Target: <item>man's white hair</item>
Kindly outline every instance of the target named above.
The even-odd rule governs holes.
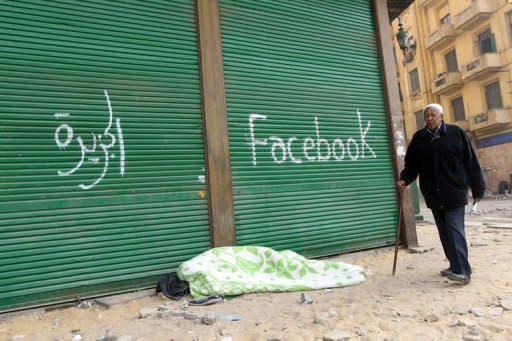
[[[436,110],[440,113],[443,114],[444,112],[443,108],[440,104],[436,103],[431,103],[427,105],[426,105],[423,110],[423,114],[425,114],[426,110],[430,108],[434,108]]]

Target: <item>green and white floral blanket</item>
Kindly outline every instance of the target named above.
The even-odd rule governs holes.
[[[359,266],[340,262],[313,260],[309,260],[292,251],[286,251],[278,252],[270,248],[253,246],[237,246],[233,247],[222,247],[211,249],[181,264],[177,271],[178,277],[188,282],[193,297],[201,297],[220,294],[225,295],[239,295],[244,293],[270,291],[292,291],[339,287],[357,284],[364,281],[363,268]]]

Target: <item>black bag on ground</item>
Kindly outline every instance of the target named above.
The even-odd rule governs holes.
[[[189,293],[189,286],[187,282],[180,279],[178,277],[175,273],[170,273],[172,274],[166,275],[158,280],[156,288],[156,293],[161,292],[167,297],[174,300],[178,300],[185,295]]]

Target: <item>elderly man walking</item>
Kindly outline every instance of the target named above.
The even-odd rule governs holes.
[[[465,132],[460,127],[443,122],[443,109],[441,105],[433,103],[426,106],[423,111],[426,126],[415,133],[407,149],[404,168],[400,174],[400,179],[397,183],[398,188],[402,190],[419,176],[420,188],[427,205],[432,211],[444,252],[450,264],[449,268],[442,270],[441,275],[460,284],[466,284],[470,282],[472,270],[468,258],[468,250],[464,228],[464,207],[468,202],[468,187],[471,188],[473,198],[476,203],[483,197],[485,186],[481,169],[475,152]]]

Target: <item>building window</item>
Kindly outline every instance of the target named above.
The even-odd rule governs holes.
[[[416,122],[417,130],[424,128],[425,124],[424,116],[423,114],[423,110],[419,110],[415,112]]]
[[[488,110],[499,108],[503,108],[503,106],[501,94],[500,89],[500,85],[499,81],[495,81],[495,82],[489,84],[485,86],[485,94],[487,105]]]
[[[446,15],[440,19],[440,21],[441,25],[445,25],[453,23],[452,22],[451,16],[452,15],[448,14]]]
[[[412,94],[414,94],[420,91],[420,82],[417,68],[416,68],[409,72],[410,83],[411,85],[411,90]]]
[[[464,97],[460,96],[450,101],[452,102],[451,103],[451,107],[453,115],[455,121],[462,121],[466,119],[464,108],[463,98]]]
[[[459,70],[457,61],[456,50],[454,49],[445,54],[445,59],[447,70],[447,72],[458,72]]]
[[[478,35],[478,45],[479,43],[480,54],[490,53],[494,53],[497,52],[495,40],[494,33],[493,34],[489,28]]]

